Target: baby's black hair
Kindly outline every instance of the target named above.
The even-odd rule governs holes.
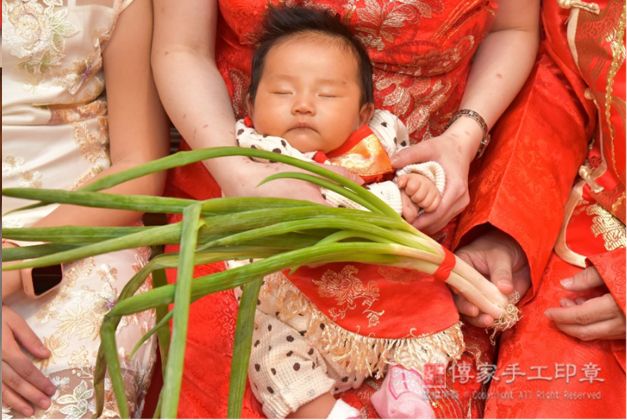
[[[326,11],[307,8],[300,6],[271,6],[263,22],[263,32],[259,40],[259,44],[254,54],[252,63],[251,82],[248,92],[252,101],[254,102],[264,66],[266,57],[270,49],[278,43],[295,35],[306,34],[320,34],[335,38],[344,43],[348,50],[352,52],[357,60],[359,76],[358,80],[361,90],[361,98],[360,105],[374,103],[373,84],[372,80],[373,70],[370,59],[365,49],[350,30],[342,24],[339,18]]]

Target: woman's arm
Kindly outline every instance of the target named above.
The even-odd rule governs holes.
[[[94,178],[92,182],[105,176],[126,170],[167,155],[169,148],[169,134],[167,117],[160,103],[152,75],[150,63],[150,51],[152,31],[152,6],[150,0],[136,0],[120,15],[112,37],[103,53],[104,71],[108,105],[111,166]],[[36,227],[75,225],[125,226],[137,222],[142,215],[136,212],[109,210],[61,205],[49,215],[37,223]],[[111,193],[122,194],[161,195],[165,184],[165,173],[158,173],[121,184],[105,191]]]
[[[152,52],[152,60],[157,87],[165,108],[172,121],[192,149],[223,146],[237,146],[234,133],[235,119],[227,89],[215,61],[216,28],[219,13],[217,0],[189,0],[178,2],[167,0],[155,0],[155,28]],[[300,181],[284,180],[274,181],[258,188],[257,184],[266,177],[281,171],[299,171],[294,168],[280,164],[257,163],[242,157],[227,157],[203,162],[226,196],[270,196],[303,199],[325,204],[318,187]],[[356,182],[360,181],[343,168],[327,167]]]
[[[484,38],[475,55],[460,108],[472,109],[480,114],[491,128],[515,97],[525,82],[535,61],[539,40],[539,30],[540,0],[500,0],[494,24],[489,34]],[[441,136],[405,149],[399,153],[393,161],[394,166],[398,168],[414,163],[433,160],[439,162],[445,169],[447,186],[438,209],[434,212],[421,215],[414,224],[417,228],[433,233],[444,227],[451,219],[462,211],[469,203],[468,186],[468,176],[470,164],[476,155],[483,133],[478,124],[470,118],[463,117],[456,120]]]

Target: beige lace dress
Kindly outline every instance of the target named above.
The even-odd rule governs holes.
[[[76,189],[110,166],[107,109],[102,62],[102,52],[114,28],[116,19],[131,1],[116,0],[66,1],[58,0],[2,0],[2,50],[3,72],[2,117],[2,187],[18,187]],[[91,417],[96,410],[92,382],[96,355],[99,344],[99,329],[105,313],[115,304],[118,294],[131,277],[148,261],[149,249],[135,249],[84,259],[64,266],[64,282],[56,291],[39,299],[28,299],[21,291],[4,302],[23,317],[53,354],[49,359],[35,361],[36,366],[58,387],[50,410],[36,410],[35,418],[70,418]],[[145,312],[123,318],[117,332],[118,347],[132,413],[141,415],[144,396],[150,381],[155,354],[155,343],[149,339],[131,359],[129,354],[139,338],[154,325],[154,313]],[[2,197],[2,227],[29,227],[56,208],[51,206],[4,215],[7,211],[30,204],[26,201]],[[111,384],[106,380],[106,401],[104,417],[118,417]],[[3,407],[3,419],[19,417],[18,413]]]

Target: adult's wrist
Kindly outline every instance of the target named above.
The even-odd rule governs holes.
[[[248,174],[249,170],[255,167],[255,163],[249,158],[245,156],[231,156],[229,157],[219,158],[208,161],[203,161],[205,166],[217,183],[222,191],[224,196],[237,196],[237,192],[242,190],[242,187],[253,182],[252,180],[256,178]]]
[[[483,132],[480,126],[476,122],[469,118],[459,118],[446,129],[445,134],[455,139],[456,143],[461,147],[463,155],[467,158],[468,162],[471,162],[476,156],[483,137]]]

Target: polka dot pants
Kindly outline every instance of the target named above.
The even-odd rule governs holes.
[[[298,316],[291,320],[291,325],[287,325],[276,318],[257,310],[255,320],[255,329],[253,335],[253,343],[249,368],[249,379],[256,398],[262,403],[264,414],[269,418],[284,418],[290,413],[295,411],[301,406],[328,392],[338,393],[353,388],[357,388],[363,383],[365,376],[346,373],[333,360],[325,360],[322,350],[313,345],[309,339],[303,337],[306,324],[304,317],[302,319],[302,333],[298,321]]]

